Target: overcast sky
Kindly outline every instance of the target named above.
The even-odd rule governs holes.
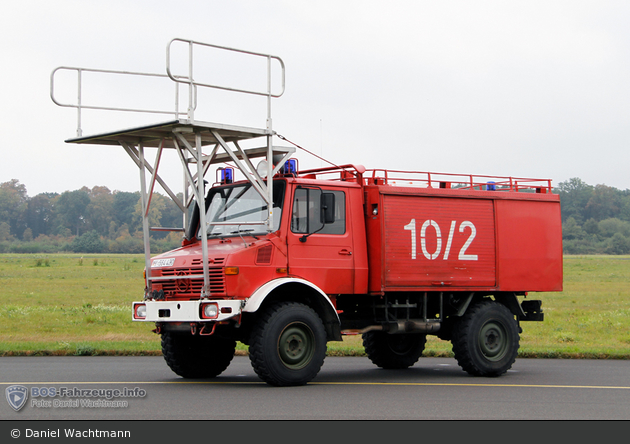
[[[2,137],[0,168],[0,182],[17,179],[26,186],[29,196],[96,186],[123,191],[140,190],[137,169],[122,148],[67,144],[63,141],[76,135],[76,110],[55,106],[49,95],[50,72],[58,66],[67,66],[164,73],[167,42],[176,37],[276,55],[286,63],[286,92],[273,103],[273,129],[291,140],[337,164],[356,163],[367,167],[552,179],[554,185],[577,176],[591,185],[604,184],[621,189],[630,189],[630,1],[415,1],[273,0],[269,1],[57,0],[22,0],[4,4],[0,41],[3,59],[0,83]],[[117,99],[150,101],[159,96],[172,100],[173,87],[157,85],[143,100],[140,87],[120,88],[98,77],[92,85],[95,92],[87,99],[111,103]],[[214,122],[249,125],[253,115],[222,94],[205,103]],[[83,135],[131,127],[137,123],[127,114],[114,120],[108,113],[94,112],[83,115]],[[249,62],[237,58],[230,69],[210,64],[208,70],[231,80],[257,71]],[[253,105],[258,120],[252,125],[264,127],[265,105],[257,102]],[[74,78],[59,76],[59,91],[64,93],[66,80],[74,87]],[[301,166],[320,166],[300,153]],[[170,117],[150,115],[147,122],[163,122]],[[180,177],[165,167],[165,176]]]

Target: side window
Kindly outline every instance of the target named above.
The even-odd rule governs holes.
[[[346,230],[345,192],[341,191],[324,190],[325,193],[331,193],[335,195],[335,222],[324,225],[321,219],[321,213],[320,202],[322,190],[315,188],[298,188],[295,192],[292,210],[291,227],[291,232],[302,234],[307,234],[317,232],[317,234],[344,234]]]
[[[345,193],[342,191],[331,191],[335,196],[335,221],[332,223],[325,226],[320,233],[329,234],[345,234],[346,230],[346,216]]]

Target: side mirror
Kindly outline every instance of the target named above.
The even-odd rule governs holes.
[[[319,217],[321,225],[322,226],[313,231],[310,231],[299,238],[300,242],[306,242],[308,237],[323,230],[326,224],[330,224],[335,222],[335,197],[334,193],[324,193],[320,188],[314,189],[319,193],[319,202],[320,206],[319,211]],[[310,212],[311,210],[307,209],[308,214],[307,217],[315,224],[317,219],[317,215]],[[314,195],[311,201],[313,204],[317,199]]]
[[[322,224],[329,224],[335,222],[335,195],[332,193],[322,193],[320,199],[321,216],[321,220]]]

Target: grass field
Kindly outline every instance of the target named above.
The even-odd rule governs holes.
[[[0,255],[0,356],[17,355],[59,355],[160,354],[159,337],[152,332],[153,324],[131,322],[131,301],[142,299],[144,256],[138,255]],[[630,256],[566,256],[564,260],[564,291],[560,293],[541,293],[532,296],[543,300],[545,322],[522,322],[520,357],[630,359]],[[343,342],[328,343],[329,355],[364,355],[360,336],[346,336]],[[451,356],[451,343],[429,336],[425,356]],[[239,343],[238,353],[246,353],[246,347]]]

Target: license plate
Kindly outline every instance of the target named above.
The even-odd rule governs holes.
[[[162,267],[171,266],[175,263],[175,258],[171,258],[167,259],[156,259],[152,261],[151,267]]]

